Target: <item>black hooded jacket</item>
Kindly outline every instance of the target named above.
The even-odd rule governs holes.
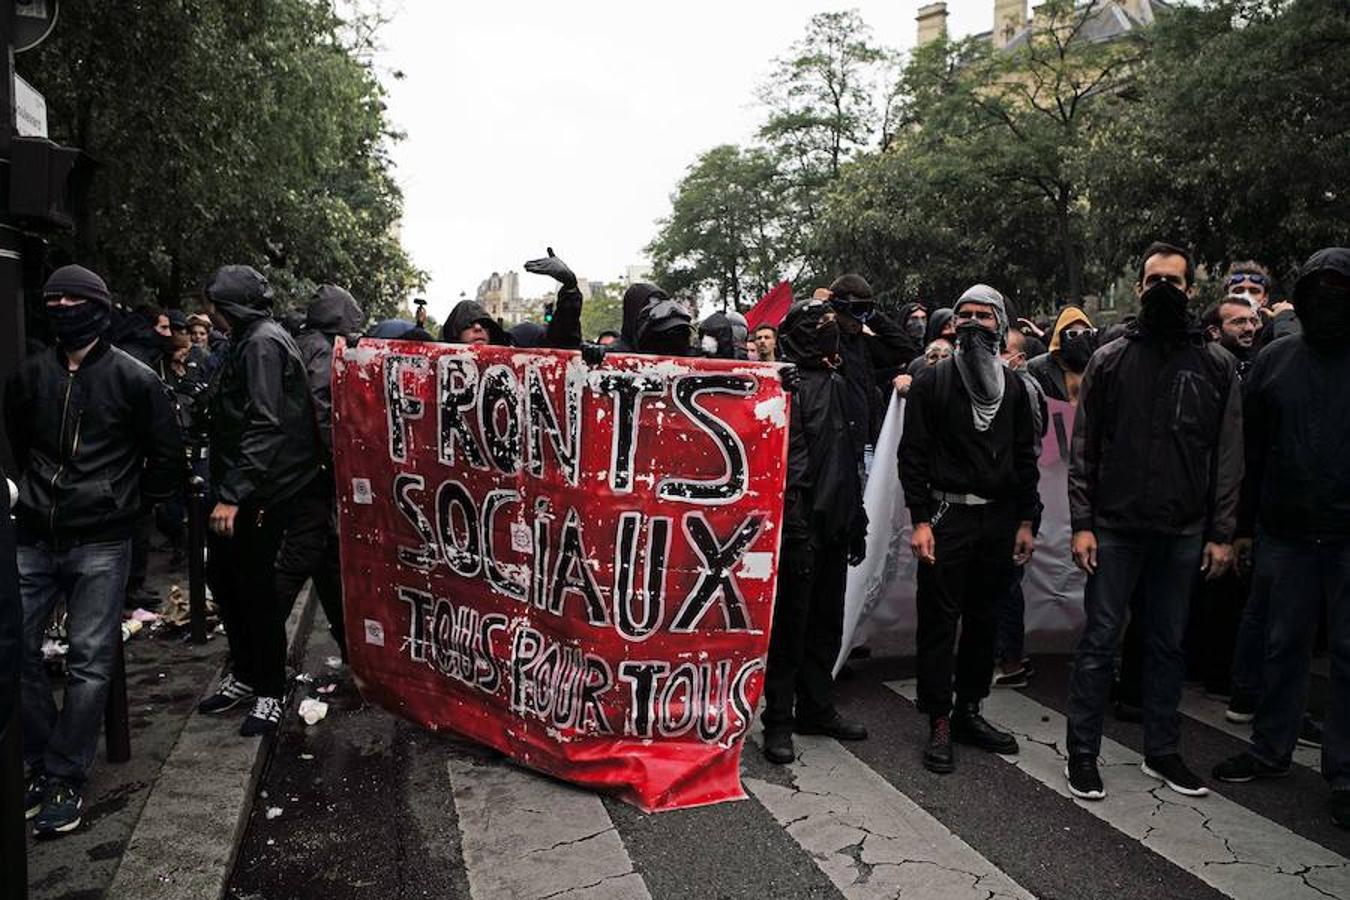
[[[890,382],[887,378],[879,379],[874,360],[882,363],[881,374],[900,368],[898,361],[905,353],[907,336],[894,321],[881,312],[876,312],[864,323],[873,334],[841,332],[840,354],[843,360],[842,373],[846,382],[846,417],[857,452],[857,458],[861,461],[864,447],[873,443],[880,431],[889,398],[889,392],[883,392],[878,385]]]
[[[332,455],[331,419],[332,415],[331,374],[334,343],[337,335],[351,335],[359,333],[364,320],[364,313],[349,292],[337,285],[323,284],[318,287],[306,311],[305,327],[296,342],[307,376],[319,436],[328,460]]]
[[[186,459],[169,389],[155,373],[123,351],[101,339],[90,349],[76,373],[69,372],[64,352],[56,347],[27,357],[6,384],[4,409],[7,435],[18,466],[19,501],[15,509],[22,541],[47,540],[61,546],[129,538],[146,505],[169,497],[181,485],[186,472]]]
[[[1252,512],[1261,528],[1275,536],[1288,539],[1343,541],[1350,539],[1350,471],[1344,464],[1350,456],[1350,347],[1322,348],[1311,346],[1300,332],[1274,341],[1260,353],[1248,374],[1244,387],[1244,422],[1246,457],[1246,496],[1255,499],[1254,510],[1245,509],[1239,533],[1252,534]],[[1350,278],[1350,248],[1325,248],[1305,262],[1295,287],[1294,306],[1302,318],[1318,273],[1329,270]]]
[[[537,346],[541,348],[560,349],[578,349],[582,344],[580,319],[582,300],[579,289],[561,288],[558,293],[552,319],[548,323]],[[480,323],[489,331],[489,344],[501,346],[512,346],[512,338],[483,306],[475,301],[462,300],[454,307],[442,329],[441,340],[448,343],[459,343],[459,336],[462,331],[475,323]]]
[[[846,383],[842,374],[824,364],[814,333],[820,317],[812,315],[805,302],[797,304],[784,320],[779,346],[785,361],[797,365],[800,381],[791,401],[788,463],[784,501],[784,548],[818,548],[824,545],[843,546],[866,535],[867,519],[863,506],[862,485],[856,461],[861,452],[845,422]]]
[[[710,338],[713,345],[712,349],[705,345],[701,346],[706,355],[714,358],[731,359],[746,359],[748,355],[745,346],[748,330],[743,324],[736,322],[724,312],[717,312],[706,318],[699,326],[700,339]]]
[[[620,352],[637,352],[637,326],[642,311],[653,297],[668,299],[668,295],[657,285],[645,282],[638,282],[633,284],[625,291],[622,302],[623,319],[620,338],[611,349]]]
[[[320,469],[320,446],[306,369],[293,339],[271,316],[271,289],[261,275],[247,266],[227,266],[216,272],[207,288],[207,297],[231,323],[231,340],[211,402],[211,476],[221,502],[236,505],[267,506],[294,495],[313,479]]]

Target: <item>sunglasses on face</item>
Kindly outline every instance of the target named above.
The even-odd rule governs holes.
[[[1075,339],[1082,336],[1095,334],[1095,329],[1079,326],[1072,326],[1066,328],[1061,331],[1061,337],[1065,339]]]

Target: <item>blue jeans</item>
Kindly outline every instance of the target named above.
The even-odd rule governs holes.
[[[89,543],[57,551],[41,542],[16,548],[23,609],[22,721],[25,760],[30,768],[79,786],[83,784],[95,754],[103,722],[110,677],[121,637],[121,615],[131,558],[131,540]],[[62,708],[58,713],[42,657],[42,638],[58,598],[65,600],[68,633],[67,678]]]
[[[1324,542],[1284,539],[1262,534],[1256,556],[1256,579],[1267,579],[1269,590],[1262,671],[1263,690],[1253,723],[1252,754],[1269,765],[1288,766],[1299,733],[1306,700],[1309,666],[1324,595],[1327,601],[1331,681],[1324,724],[1322,772],[1334,789],[1350,789],[1350,541]]]
[[[1177,753],[1179,737],[1177,710],[1186,671],[1182,643],[1188,616],[1190,593],[1201,561],[1202,535],[1172,536],[1099,529],[1095,532],[1098,543],[1097,571],[1088,578],[1085,593],[1086,621],[1077,651],[1069,688],[1067,752],[1099,755],[1104,713],[1114,673],[1114,658],[1136,585],[1142,588],[1140,607],[1144,631],[1144,680],[1142,701],[1145,756],[1160,756]]]
[[[1243,609],[1236,641],[1232,669],[1232,696],[1236,699],[1240,697],[1255,703],[1263,694],[1263,662],[1270,604],[1270,574],[1257,565],[1252,577],[1249,595]],[[1253,543],[1254,558],[1260,561],[1266,537],[1258,531]]]

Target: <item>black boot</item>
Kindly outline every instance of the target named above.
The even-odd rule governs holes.
[[[765,731],[763,742],[763,754],[769,762],[780,765],[788,764],[794,761],[795,755],[791,731]]]
[[[953,750],[951,742],[951,722],[948,716],[935,716],[930,719],[930,737],[929,742],[923,753],[922,761],[925,768],[940,775],[953,772],[955,767]]]
[[[1015,738],[1009,733],[996,729],[979,714],[979,703],[960,703],[952,717],[952,736],[958,742],[974,746],[990,752],[1007,755],[1016,754],[1019,748]]]
[[[822,718],[808,721],[798,720],[794,729],[796,733],[806,735],[825,735],[841,741],[855,741],[864,740],[869,736],[866,727],[859,723],[844,719],[836,710],[832,710]]]

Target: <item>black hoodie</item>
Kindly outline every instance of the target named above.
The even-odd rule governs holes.
[[[331,419],[332,415],[331,374],[334,342],[337,335],[351,335],[359,333],[365,317],[363,311],[349,292],[336,285],[324,284],[319,286],[306,310],[304,330],[295,342],[306,370],[320,440],[329,459],[332,455]]]
[[[582,301],[579,289],[561,288],[558,293],[551,321],[547,323],[542,337],[536,345],[541,348],[560,349],[578,349],[581,344],[581,330],[580,317]],[[483,306],[475,301],[462,300],[454,307],[442,329],[441,340],[448,343],[459,343],[459,336],[462,331],[475,323],[481,323],[489,332],[489,344],[504,346],[513,346],[511,337]]]
[[[231,339],[212,398],[211,435],[211,474],[221,502],[235,505],[266,506],[288,498],[303,488],[320,471],[319,440],[305,366],[293,339],[271,316],[272,292],[264,276],[247,266],[224,266],[214,274],[206,290],[208,299],[231,324]]]
[[[1300,332],[1277,340],[1260,352],[1244,383],[1244,422],[1246,461],[1246,497],[1254,498],[1256,522],[1269,534],[1287,539],[1343,542],[1350,538],[1350,470],[1344,465],[1350,442],[1350,347],[1313,347]],[[1329,270],[1350,278],[1350,248],[1326,248],[1315,253],[1302,268],[1294,291],[1294,305],[1301,319],[1306,317],[1310,295],[1320,274]],[[1251,512],[1245,503],[1240,533],[1252,534]]]
[[[668,300],[668,295],[657,285],[645,282],[638,282],[633,284],[626,290],[622,300],[623,320],[620,338],[611,349],[621,352],[635,352],[637,348],[637,328],[640,315],[650,299],[654,297]]]

